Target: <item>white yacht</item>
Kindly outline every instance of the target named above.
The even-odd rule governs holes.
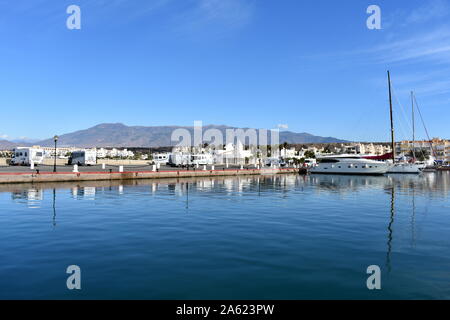
[[[391,166],[387,173],[399,173],[408,174],[417,174],[421,173],[424,168],[422,165],[413,163],[395,163],[395,165]]]
[[[336,156],[334,157],[326,157],[319,159],[318,163],[314,166],[309,169],[310,173],[316,174],[341,174],[364,175],[382,175],[388,172],[388,170],[393,166],[390,163],[356,157],[344,156]]]

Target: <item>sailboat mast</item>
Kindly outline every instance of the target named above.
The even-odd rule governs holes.
[[[411,95],[412,109],[412,122],[413,134],[412,147],[412,151],[414,163],[416,161],[415,146],[415,118],[414,101],[414,95],[413,91],[411,91]]]
[[[393,114],[392,95],[391,82],[390,75],[390,71],[387,71],[388,75],[388,79],[389,95],[390,112],[391,132],[391,141],[392,155],[392,159],[395,164],[395,144],[394,127]]]

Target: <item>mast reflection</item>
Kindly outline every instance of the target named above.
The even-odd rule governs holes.
[[[393,232],[393,228],[395,213],[395,185],[393,185],[391,189],[391,199],[390,216],[390,220],[388,226],[388,234],[387,249],[386,264],[389,274],[391,271],[391,256],[392,250]]]
[[[53,215],[52,219],[53,227],[56,227],[56,190],[57,189],[53,188]]]

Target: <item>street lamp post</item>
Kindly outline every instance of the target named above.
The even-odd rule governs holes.
[[[59,138],[56,134],[54,137],[54,146],[55,144],[54,151],[54,165],[53,172],[56,173],[56,165],[57,149],[57,142]]]

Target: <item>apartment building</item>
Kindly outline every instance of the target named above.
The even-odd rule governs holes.
[[[438,138],[434,138],[431,140],[425,140],[415,141],[413,146],[413,141],[403,141],[396,143],[396,152],[399,154],[405,154],[409,153],[414,149],[416,153],[420,153],[422,150],[426,150],[427,153],[436,157],[437,160],[441,160],[443,161],[450,162],[450,140],[442,139]]]

